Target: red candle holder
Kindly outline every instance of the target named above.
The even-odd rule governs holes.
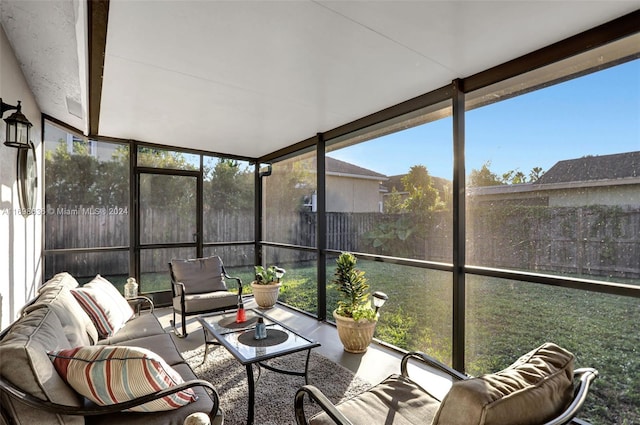
[[[245,310],[243,307],[239,307],[237,311],[236,320],[237,323],[242,323],[246,321],[246,315]]]
[[[246,321],[246,315],[243,302],[241,296],[239,296],[238,299],[238,307],[236,317],[236,323],[242,323]]]

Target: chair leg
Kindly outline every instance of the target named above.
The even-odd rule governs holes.
[[[181,312],[182,324],[181,323],[182,331],[182,332],[179,331],[176,325],[176,312],[174,308],[173,311],[173,320],[170,320],[170,323],[173,329],[175,335],[180,338],[184,338],[188,335],[186,331],[186,322],[184,313]]]
[[[186,317],[184,312],[183,311],[181,315],[182,317],[182,331],[183,337],[187,337],[188,333],[187,334],[186,323]]]

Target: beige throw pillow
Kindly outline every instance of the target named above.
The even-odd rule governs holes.
[[[573,371],[574,355],[553,343],[546,343],[523,356],[510,366],[502,371],[454,383],[451,389],[444,399],[432,424],[451,425],[537,425],[548,421],[564,409],[571,400],[573,391]]]

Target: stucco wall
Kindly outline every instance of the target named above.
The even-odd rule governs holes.
[[[375,180],[346,177],[327,176],[326,179],[327,212],[379,212],[379,204],[382,199],[379,189],[379,181]]]
[[[1,299],[0,328],[4,328],[13,321],[26,301],[33,297],[37,288],[41,284],[42,268],[41,254],[42,248],[42,215],[38,214],[24,217],[19,210],[17,179],[17,150],[0,144],[0,295]],[[22,73],[3,29],[0,26],[0,96],[5,103],[15,105],[17,100],[22,100],[22,111],[32,124],[31,139],[36,146],[38,171],[38,187],[36,207],[40,208],[42,204],[42,184],[41,113]],[[0,142],[4,142],[6,138],[5,122],[0,119]],[[3,119],[8,117],[12,112],[5,112]]]
[[[597,205],[622,206],[627,205],[636,206],[640,205],[640,185],[634,185],[615,186],[601,187],[585,188],[574,190],[569,190],[553,191],[549,197],[549,206],[555,207]]]
[[[568,188],[546,188],[546,190],[531,190],[535,185],[506,185],[472,189],[468,194],[467,201],[471,206],[475,203],[500,202],[517,202],[522,205],[534,206],[565,207],[576,207],[596,205],[619,206],[640,206],[640,179],[634,179],[625,179],[625,184],[616,184],[615,180],[602,181],[599,186],[592,184],[588,186],[581,182],[571,183]],[[521,190],[525,188],[530,190]]]

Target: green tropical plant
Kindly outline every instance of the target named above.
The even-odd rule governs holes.
[[[332,284],[334,284],[340,295],[336,312],[338,315],[352,318],[356,321],[362,319],[375,320],[376,314],[369,301],[369,286],[365,276],[365,272],[355,268],[357,260],[353,254],[347,252],[343,252],[336,261],[337,265]]]
[[[419,226],[413,223],[418,220],[413,214],[401,214],[403,215],[388,216],[376,224],[373,228],[362,235],[364,242],[370,245],[374,252],[385,255],[400,256],[409,256],[413,249],[412,241],[419,235]]]
[[[408,193],[408,197],[404,200],[403,207],[405,211],[419,215],[429,211],[432,211],[442,205],[439,195],[438,190],[434,187],[433,180],[425,166],[421,165],[413,165],[410,169],[408,174],[401,179],[404,189]]]
[[[287,270],[273,265],[267,268],[260,265],[257,266],[254,266],[255,270],[255,284],[266,285],[280,283],[281,278],[283,277]]]

